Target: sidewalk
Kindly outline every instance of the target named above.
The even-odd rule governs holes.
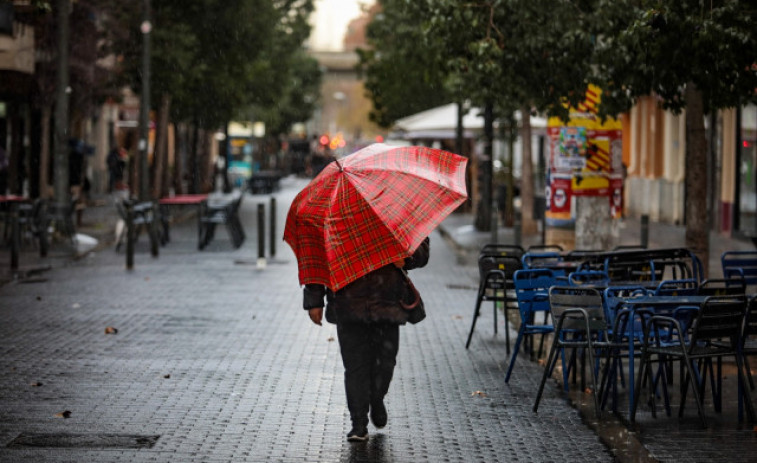
[[[574,386],[566,397],[580,412],[584,423],[594,430],[604,443],[611,447],[616,458],[620,461],[669,461],[674,462],[751,461],[757,449],[757,428],[748,423],[738,423],[736,398],[737,378],[734,362],[726,360],[724,364],[723,397],[723,413],[714,413],[709,385],[705,397],[705,412],[710,428],[702,430],[690,393],[683,421],[677,418],[677,396],[674,390],[672,400],[673,416],[668,418],[658,404],[658,418],[653,418],[648,408],[641,402],[635,426],[628,421],[628,404],[624,389],[620,389],[619,415],[614,415],[607,409],[600,420],[596,419],[592,396]],[[469,214],[456,214],[449,217],[440,228],[440,233],[455,247],[460,259],[472,267],[482,245],[493,241],[491,232],[477,232],[472,225],[474,218]],[[710,278],[722,277],[720,255],[727,250],[754,250],[754,244],[713,233],[710,237]],[[649,227],[649,248],[685,247],[685,227],[650,222]],[[639,220],[626,219],[622,225],[619,244],[631,245],[640,243],[641,225]],[[513,229],[498,229],[498,243],[515,244]],[[523,237],[521,244],[524,248],[542,243],[540,236]],[[486,337],[479,330],[482,321],[487,333],[491,333],[491,328],[486,326],[486,315],[491,316],[487,310],[482,310],[483,319],[477,324],[477,333]],[[522,355],[513,373],[515,375],[527,357]],[[517,314],[512,314],[511,319],[517,328],[518,319]],[[561,386],[561,381],[554,381],[554,386]],[[757,403],[755,396],[757,391],[753,391],[753,402]]]
[[[483,244],[493,242],[493,236],[491,232],[479,232],[473,227],[474,219],[473,214],[453,214],[447,218],[440,227],[440,231],[453,242],[459,253],[476,256]],[[720,258],[723,252],[730,250],[755,250],[755,246],[750,241],[737,239],[723,234],[712,232],[710,236],[710,255],[709,268],[711,273],[710,278],[721,278],[722,274]],[[685,247],[685,227],[655,222],[649,222],[648,237],[648,248],[666,248]],[[621,223],[619,229],[620,233],[618,245],[637,245],[641,243],[641,221],[637,218],[625,218]],[[497,242],[514,245],[516,238],[513,229],[500,227],[497,231]],[[521,244],[525,249],[530,246],[543,244],[541,234],[529,236],[521,236]]]
[[[134,271],[125,271],[125,255],[105,245],[79,259],[54,258],[51,269],[36,277],[12,281],[0,288],[0,462],[139,462],[146,461],[205,462],[422,462],[599,461],[751,461],[757,445],[752,429],[714,421],[711,406],[706,410],[713,427],[701,432],[695,410],[688,406],[684,423],[662,415],[653,422],[645,416],[640,433],[624,431],[607,412],[601,423],[569,404],[581,400],[582,393],[567,400],[555,382],[549,382],[537,415],[530,410],[543,369],[538,363],[520,359],[509,385],[503,384],[507,361],[503,323],[498,336],[493,335],[490,304],[482,312],[470,350],[464,349],[478,284],[477,270],[459,249],[477,250],[476,240],[486,239],[470,229],[471,217],[454,215],[432,237],[430,265],[411,274],[424,299],[429,317],[419,325],[403,327],[397,369],[387,401],[389,425],[380,432],[369,426],[371,438],[367,444],[346,443],[349,419],[343,392],[343,374],[334,325],[314,326],[302,310],[294,255],[280,238],[288,205],[305,180],[286,178],[277,194],[277,252],[262,269],[257,266],[257,204],[270,205],[270,196],[245,196],[241,214],[248,240],[235,251],[222,227],[208,248],[198,252],[195,221],[189,220],[172,225],[171,242],[151,258],[144,235],[137,244]],[[116,217],[102,208],[103,225]],[[455,247],[441,235],[457,236]],[[106,334],[106,326],[117,329],[117,334]]]
[[[403,328],[397,370],[387,401],[389,425],[380,432],[371,427],[369,443],[355,445],[345,441],[349,420],[343,392],[343,373],[334,326],[313,326],[302,309],[294,256],[279,237],[276,256],[262,269],[257,268],[256,204],[269,204],[270,196],[246,196],[241,209],[248,241],[234,252],[223,228],[205,251],[196,250],[196,227],[192,220],[173,225],[171,241],[156,259],[150,256],[144,236],[138,243],[134,271],[124,270],[124,255],[108,247],[45,272],[43,276],[0,286],[0,461],[69,462],[169,461],[182,462],[405,462],[586,461],[613,462],[612,453],[582,421],[579,413],[565,402],[557,390],[549,387],[538,416],[529,409],[541,367],[525,362],[510,386],[503,385],[504,337],[492,338],[485,319],[471,351],[463,349],[475,293],[475,269],[456,266],[454,255],[436,232],[432,237],[431,265],[412,274],[423,295],[429,316],[422,324]],[[283,232],[284,216],[295,193],[304,185],[303,180],[285,179],[277,196],[278,234]],[[118,329],[116,334],[105,334],[108,326]]]

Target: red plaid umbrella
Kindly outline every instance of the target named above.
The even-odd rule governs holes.
[[[313,283],[325,285],[335,291],[364,275],[383,266],[410,256],[439,223],[467,198],[465,183],[465,167],[467,159],[445,151],[417,146],[396,147],[383,144],[373,144],[342,159],[331,163],[297,195],[289,209],[283,239],[292,247],[298,260],[299,280],[301,284]]]

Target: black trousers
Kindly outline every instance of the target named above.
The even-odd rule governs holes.
[[[392,378],[399,346],[399,325],[386,323],[341,323],[336,326],[343,363],[345,370],[345,388],[348,407],[353,425],[367,425],[370,405],[382,401],[388,390]]]

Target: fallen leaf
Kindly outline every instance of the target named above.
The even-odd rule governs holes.
[[[29,384],[31,385],[29,386],[35,387],[39,387],[43,385],[43,383],[39,382],[34,382]]]
[[[486,397],[486,393],[483,392],[479,390],[480,391],[475,391],[471,393],[471,396]]]
[[[463,318],[463,316],[461,315],[455,315],[451,318],[454,320],[462,320]]]
[[[170,379],[170,374],[166,374],[162,377],[165,379]]]
[[[59,418],[69,418],[71,415],[71,411],[67,410],[60,412],[55,414],[54,417]]]
[[[149,277],[145,277],[144,279],[145,281],[149,281],[150,278]]]
[[[105,334],[117,334],[118,332],[118,331],[115,327],[109,326],[105,328]]]
[[[584,392],[587,394],[591,394],[593,393],[592,389],[587,387],[588,388],[585,388]]]
[[[332,336],[328,338],[327,341],[330,342],[334,342],[335,340],[336,339]]]
[[[546,360],[544,359],[538,359],[537,363],[541,366],[545,366],[546,364]]]

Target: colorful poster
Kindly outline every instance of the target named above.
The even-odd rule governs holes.
[[[546,219],[548,225],[559,226],[573,223],[572,198],[580,196],[607,196],[610,203],[610,212],[614,218],[620,217],[622,210],[623,170],[622,165],[622,134],[620,121],[610,118],[601,121],[597,114],[597,107],[600,101],[601,89],[591,85],[587,92],[585,101],[571,110],[568,124],[558,118],[550,118],[547,131],[549,142],[549,158]]]

